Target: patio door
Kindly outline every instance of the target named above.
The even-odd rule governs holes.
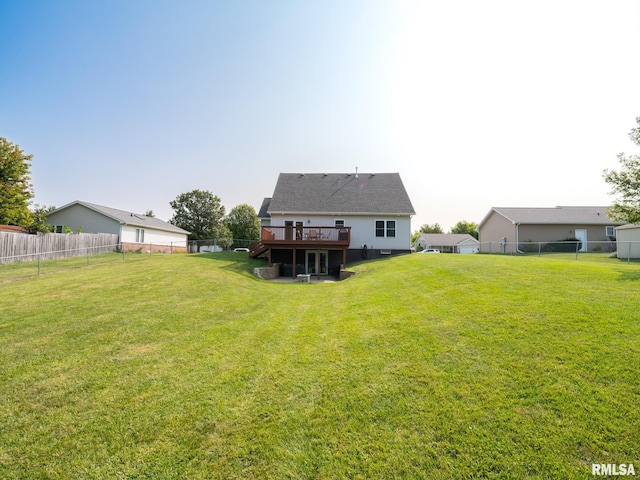
[[[585,229],[575,229],[575,238],[581,241],[581,246],[579,250],[580,252],[584,252],[587,251],[587,230]]]
[[[306,269],[306,273],[316,275],[320,272],[320,275],[326,275],[328,272],[328,251],[307,250],[306,253],[305,265]]]

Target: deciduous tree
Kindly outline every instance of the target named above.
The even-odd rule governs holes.
[[[43,232],[41,233],[51,232],[53,229],[53,227],[47,223],[47,216],[51,211],[55,210],[55,206],[34,205],[31,211],[31,223],[25,227],[31,233],[36,233]]]
[[[477,233],[478,224],[474,222],[469,222],[464,220],[458,222],[450,231],[450,233],[459,234],[468,234],[472,236],[478,240],[478,231]]]
[[[27,155],[16,145],[0,136],[0,224],[6,224],[20,226],[28,228],[32,221],[29,203],[33,196],[33,192],[30,182],[30,168],[32,155]]]
[[[247,240],[255,240],[259,239],[260,233],[260,222],[254,208],[247,204],[241,204],[232,208],[227,217],[227,224],[232,234],[234,239]]]
[[[618,159],[621,166],[621,170],[604,170],[603,175],[604,179],[612,188],[611,193],[619,196],[607,213],[614,220],[631,223],[640,223],[640,155],[627,155],[620,152]],[[629,134],[631,141],[638,146],[640,146],[640,116],[635,119],[639,127],[633,128]]]
[[[231,234],[226,224],[225,217],[225,209],[221,202],[220,198],[208,191],[196,189],[192,191],[180,194],[170,204],[175,213],[169,222],[190,232],[190,238],[194,240],[204,240],[223,239],[228,240],[231,238]]]
[[[432,225],[427,224],[423,224],[420,228],[419,233],[444,233],[442,227],[438,224],[440,223],[436,223]]]

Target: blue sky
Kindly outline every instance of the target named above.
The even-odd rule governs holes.
[[[218,195],[227,209],[246,202],[258,209],[263,198],[271,195],[279,172],[399,172],[415,207],[412,229],[437,222],[447,230],[460,220],[480,221],[492,206],[606,205],[614,201],[601,177],[604,168],[616,168],[618,152],[636,153],[627,135],[640,113],[640,64],[637,53],[640,42],[640,0],[487,1],[317,1],[81,0],[0,0],[0,134],[34,156],[31,169],[36,204],[61,206],[77,199],[137,212],[150,210],[167,221],[173,213],[168,203],[179,194],[199,187]]]

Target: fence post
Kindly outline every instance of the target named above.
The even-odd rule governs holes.
[[[37,254],[37,260],[38,274],[38,278],[40,275],[41,267],[40,260],[41,254]]]
[[[87,266],[90,266],[90,247],[87,247]]]
[[[578,255],[580,244],[582,242],[576,241],[576,249],[575,253],[576,257],[576,260],[578,260]]]

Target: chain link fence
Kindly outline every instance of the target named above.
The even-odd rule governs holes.
[[[232,251],[238,249],[249,249],[251,245],[259,240],[239,239],[226,239],[191,240],[188,243],[188,253],[208,253],[215,252]]]
[[[601,254],[629,261],[636,259],[640,261],[640,242],[636,241],[601,241],[585,242],[578,240],[566,240],[564,241],[550,241],[504,242],[481,242],[480,247],[481,253],[491,254],[522,255],[530,255],[539,256],[555,254],[571,254],[576,256],[576,260],[580,255],[591,254]]]
[[[116,243],[65,249],[34,252],[18,255],[0,256],[0,283],[33,277],[55,272],[108,263],[139,260],[153,256],[187,252],[183,241],[181,245],[165,244],[135,244],[138,248],[131,248],[131,244]]]

